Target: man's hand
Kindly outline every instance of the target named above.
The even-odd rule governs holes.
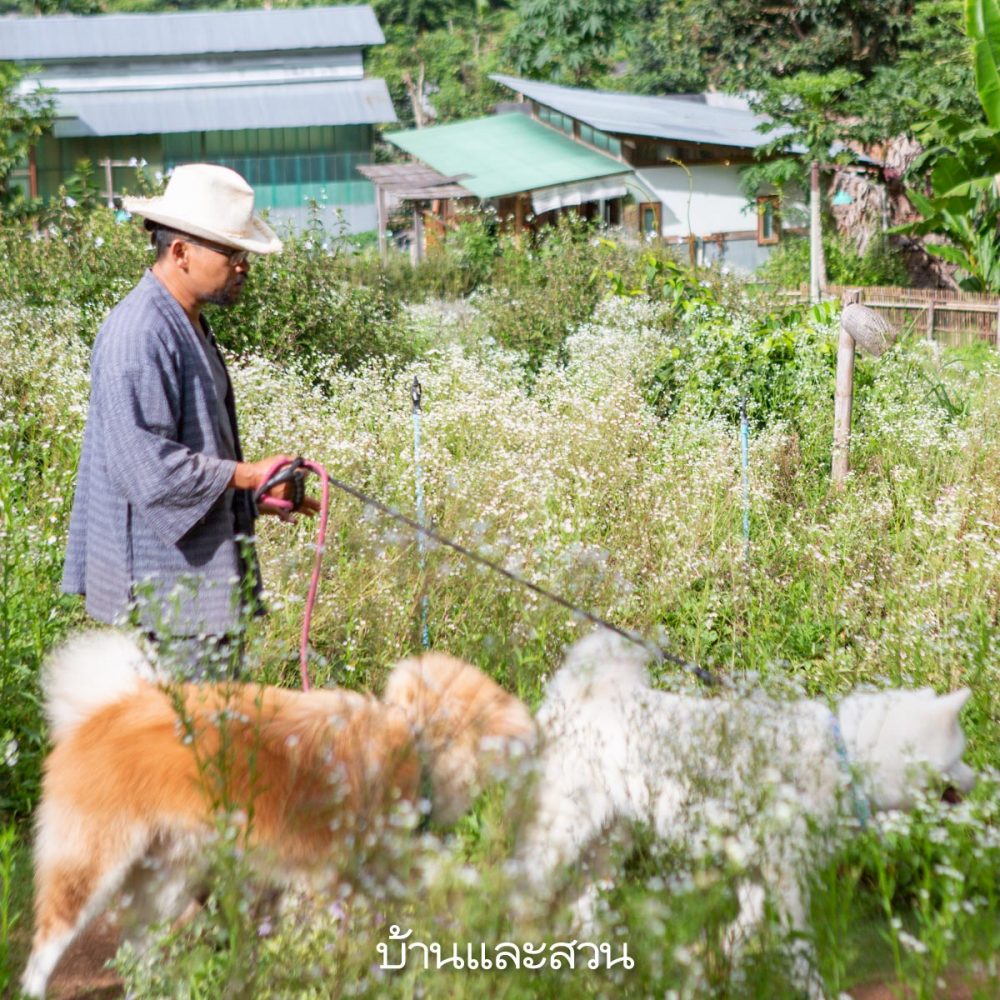
[[[264,484],[268,476],[279,462],[284,463],[292,462],[292,457],[285,455],[274,455],[255,462],[239,462],[228,485],[233,488],[251,490],[255,492]],[[298,509],[293,512],[280,511],[263,503],[260,508],[262,513],[275,514],[285,520],[291,520],[291,513],[302,513],[313,517],[319,510],[319,502],[307,495]],[[292,502],[294,498],[294,488],[292,482],[285,482],[277,485],[266,493],[264,497],[271,497]]]

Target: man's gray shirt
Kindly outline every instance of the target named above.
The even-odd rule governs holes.
[[[97,619],[115,623],[134,613],[144,628],[167,636],[230,633],[239,620],[239,584],[244,570],[235,536],[253,533],[252,505],[247,491],[226,491],[237,461],[242,459],[231,390],[221,400],[208,354],[214,348],[193,328],[183,308],[149,270],[136,287],[107,317],[96,338],[91,361],[91,396],[78,473],[63,581],[64,592],[85,594],[87,611]],[[221,424],[223,413],[229,416],[229,428]]]

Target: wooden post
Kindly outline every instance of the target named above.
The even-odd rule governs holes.
[[[818,161],[811,164],[810,177],[810,303],[819,303],[826,284],[825,271],[825,263],[823,253],[820,204],[821,196],[820,167]]]
[[[935,318],[935,301],[932,299],[928,304],[927,315],[926,338],[928,342],[933,342],[934,338]]]
[[[853,383],[855,356],[855,342],[842,319],[838,343],[836,378],[833,443],[831,475],[836,488],[842,488],[849,469],[849,455],[853,394]],[[843,298],[843,307],[860,301],[860,291],[845,291]]]
[[[515,194],[514,199],[514,232],[516,245],[520,245],[520,238],[525,225],[525,204],[523,194]]]
[[[848,290],[844,292],[837,360],[833,444],[831,476],[835,487],[842,488],[848,472],[853,400],[853,383],[856,346],[860,346],[868,353],[876,357],[884,353],[894,341],[895,334],[884,317],[872,309],[860,304],[860,290]]]
[[[38,178],[36,148],[33,145],[29,151],[28,158],[29,197],[33,200],[38,198]]]
[[[105,174],[107,206],[114,209],[112,161],[109,157],[105,159],[98,162],[105,169]]]
[[[415,266],[419,264],[423,258],[423,242],[424,238],[423,221],[423,214],[422,203],[418,202],[413,202],[413,240],[411,246],[411,264]]]
[[[383,264],[387,264],[387,217],[384,188],[377,181],[375,185],[376,195],[378,238],[378,245],[381,260]]]

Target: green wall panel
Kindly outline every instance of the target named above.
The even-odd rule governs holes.
[[[183,163],[209,161],[229,166],[242,174],[255,189],[258,205],[263,208],[301,207],[313,199],[332,205],[363,205],[375,203],[373,186],[356,172],[356,166],[372,162],[373,131],[370,125],[214,132],[174,133],[168,135],[71,139],[43,138],[36,151],[40,195],[50,198],[76,169],[80,159],[90,159],[99,188],[104,188],[103,172],[96,166],[99,160],[146,160],[151,170],[166,170]],[[115,192],[135,188],[134,169],[126,167],[114,169]]]

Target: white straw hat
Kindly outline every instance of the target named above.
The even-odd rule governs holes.
[[[126,197],[122,203],[127,210],[166,227],[229,246],[259,254],[278,253],[283,247],[275,232],[254,211],[254,191],[241,175],[226,167],[214,164],[196,163],[178,166],[173,171],[164,194],[153,198]]]

